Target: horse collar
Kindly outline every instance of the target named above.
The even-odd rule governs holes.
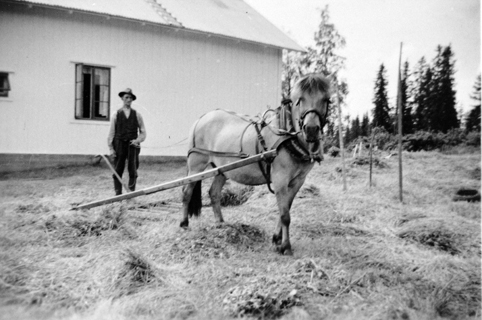
[[[321,154],[317,154],[313,156],[310,155],[310,154],[305,148],[297,139],[293,137],[292,139],[288,139],[283,145],[291,156],[292,156],[296,159],[303,162],[310,162],[313,160],[318,162],[318,163],[322,161],[323,160],[323,156]]]

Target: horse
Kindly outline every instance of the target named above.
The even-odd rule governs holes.
[[[295,83],[290,98],[284,100],[281,106],[276,109],[268,109],[262,116],[255,119],[226,110],[219,109],[208,112],[199,118],[191,128],[189,134],[189,148],[187,160],[187,175],[198,174],[211,167],[219,167],[248,156],[269,150],[277,149],[277,155],[272,158],[216,175],[209,190],[209,195],[216,223],[221,225],[224,221],[220,204],[222,187],[228,179],[246,185],[257,185],[266,184],[275,195],[279,211],[279,219],[272,240],[278,253],[286,255],[293,255],[289,233],[290,219],[290,211],[294,198],[314,165],[315,160],[319,163],[322,159],[322,134],[330,103],[330,81],[321,74],[310,73],[302,77]],[[200,215],[202,205],[201,198],[201,180],[185,185],[182,189],[182,219],[179,226],[186,229],[189,225],[189,217]]]

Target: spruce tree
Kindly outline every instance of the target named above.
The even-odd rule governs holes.
[[[471,110],[468,115],[465,122],[466,132],[475,131],[481,132],[481,75],[479,74],[474,85],[474,91],[471,97],[476,103]]]
[[[417,64],[414,74],[413,91],[412,89],[413,101],[413,106],[415,107],[414,118],[416,130],[430,130],[430,114],[433,102],[433,75],[431,67],[427,63],[424,57],[422,57]]]
[[[453,53],[450,45],[444,48],[440,46],[437,47],[437,54],[434,60],[433,68],[434,72],[433,76],[434,90],[432,93],[433,104],[431,106],[429,115],[430,119],[430,129],[435,131],[446,132],[453,128],[459,128],[459,122],[457,117],[456,104],[456,93],[454,87],[454,68]]]
[[[403,74],[401,81],[401,91],[402,127],[403,127],[402,132],[404,134],[410,134],[414,132],[414,127],[412,115],[412,109],[410,101],[409,102],[410,97],[410,93],[409,82],[410,84],[409,75],[410,77],[409,70],[409,64],[407,60],[404,64]]]
[[[365,113],[362,118],[361,127],[361,135],[364,136],[369,136],[370,134],[370,124],[369,120],[368,113]]]
[[[347,123],[345,131],[344,140],[344,144],[347,145],[351,142],[351,133],[349,117],[347,117]]]
[[[375,91],[373,101],[374,105],[374,109],[372,110],[373,116],[372,127],[382,127],[389,132],[393,132],[393,127],[391,123],[390,112],[390,108],[388,103],[387,90],[388,82],[386,79],[386,72],[385,68],[382,63],[377,74],[374,91]]]
[[[357,116],[352,122],[352,131],[351,129],[353,140],[358,138],[361,134],[361,129],[359,117]]]

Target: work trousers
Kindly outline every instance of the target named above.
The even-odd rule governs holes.
[[[128,187],[130,191],[135,191],[136,184],[137,178],[137,171],[139,167],[139,159],[140,147],[137,147],[130,145],[130,141],[123,141],[119,139],[114,139],[114,148],[116,155],[114,159],[114,168],[118,175],[122,178],[123,173],[125,168],[125,163],[127,162],[128,171],[129,175],[129,180]],[[122,184],[115,175],[113,175],[114,183],[114,187],[116,195],[122,194]]]

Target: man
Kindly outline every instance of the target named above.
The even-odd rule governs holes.
[[[123,107],[118,110],[112,117],[110,129],[108,137],[108,144],[111,155],[113,157],[115,170],[121,178],[127,161],[129,176],[128,187],[130,191],[135,191],[137,176],[137,171],[139,164],[140,143],[144,141],[146,137],[146,131],[143,119],[140,113],[135,110],[131,107],[132,101],[137,100],[131,89],[127,88],[119,93],[119,97],[123,100]],[[122,194],[122,182],[113,174],[115,194],[118,195]]]

